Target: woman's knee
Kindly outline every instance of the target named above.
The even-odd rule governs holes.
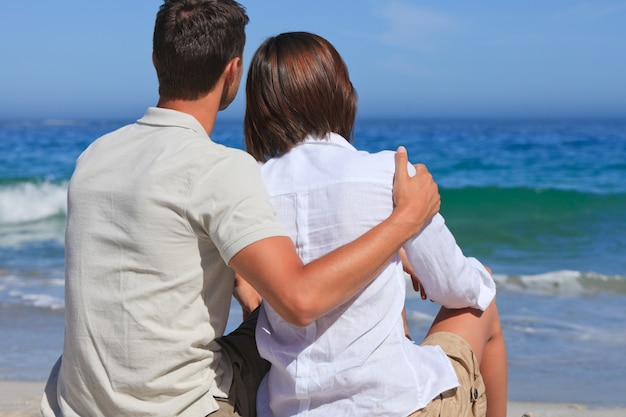
[[[502,327],[496,302],[496,299],[494,298],[491,303],[488,307],[483,314],[484,314],[485,321],[488,328],[489,339],[492,339],[494,337],[502,335]]]
[[[444,307],[441,308],[428,334],[443,331],[453,333],[461,337],[467,341],[476,355],[480,360],[486,344],[491,340],[502,336],[502,328],[496,303],[495,298],[485,311],[471,308],[457,309],[448,309]]]

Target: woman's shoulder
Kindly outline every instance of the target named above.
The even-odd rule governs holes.
[[[358,150],[353,153],[353,160],[367,170],[377,174],[389,174],[393,175],[395,171],[395,151],[385,150],[375,152],[371,152],[363,150]]]

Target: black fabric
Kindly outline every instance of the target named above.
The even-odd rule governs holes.
[[[229,393],[229,401],[234,407],[236,412],[243,417],[256,417],[256,397],[258,388],[263,378],[270,368],[270,363],[261,357],[258,352],[255,336],[255,331],[260,307],[253,311],[250,315],[237,329],[217,340],[231,362],[233,371],[233,381]]]

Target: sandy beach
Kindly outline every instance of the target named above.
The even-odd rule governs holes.
[[[0,381],[0,417],[24,417],[39,416],[39,405],[45,382],[8,381]]]
[[[39,416],[39,403],[45,382],[5,381],[0,381],[0,417],[34,417]],[[532,417],[622,417],[626,415],[626,408],[616,409],[589,408],[575,404],[559,404],[524,402],[510,402],[508,408],[508,417],[520,417],[526,414]]]

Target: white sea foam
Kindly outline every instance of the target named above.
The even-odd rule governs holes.
[[[21,299],[23,300],[23,304],[32,306],[40,308],[55,310],[64,310],[64,299],[47,294],[22,294]]]
[[[40,182],[42,183],[23,182],[0,187],[0,225],[23,223],[37,221],[60,215],[65,215],[67,211],[67,182],[62,183]]]
[[[569,296],[576,296],[590,293],[603,292],[626,293],[626,277],[619,275],[607,275],[591,272],[585,272],[569,270],[562,270],[533,275],[513,275],[495,274],[494,278],[500,290],[519,291],[523,291],[540,294],[551,294]]]
[[[52,310],[64,310],[64,282],[62,270],[52,270],[49,275],[33,276],[23,276],[10,273],[0,277],[0,305],[20,305]]]
[[[526,292],[536,294],[548,294],[570,296],[577,296],[591,293],[604,292],[626,294],[626,277],[619,275],[606,275],[593,272],[585,272],[569,270],[560,270],[534,275],[520,275],[494,274],[493,276],[499,291]],[[405,274],[406,284],[406,298],[410,300],[420,298],[420,294],[414,291],[409,275]]]
[[[59,183],[43,182],[39,183],[23,182],[10,185],[0,186],[0,248],[15,248],[29,242],[55,241],[62,245],[64,239],[65,223],[67,208],[66,202],[67,190],[67,183]]]
[[[495,274],[494,278],[499,285],[506,289],[513,290],[525,290],[537,293],[562,294],[569,294],[574,295],[582,293],[584,289],[579,280],[581,273],[577,271],[564,270],[534,275],[525,275],[519,276],[501,275]]]
[[[0,248],[19,248],[28,243],[48,241],[53,241],[62,246],[64,244],[65,218],[59,219],[52,219],[29,223],[15,224],[4,225],[0,223]]]
[[[426,313],[420,311],[408,310],[407,313],[407,321],[411,324],[425,323],[428,324],[432,323],[435,317],[434,315]]]

